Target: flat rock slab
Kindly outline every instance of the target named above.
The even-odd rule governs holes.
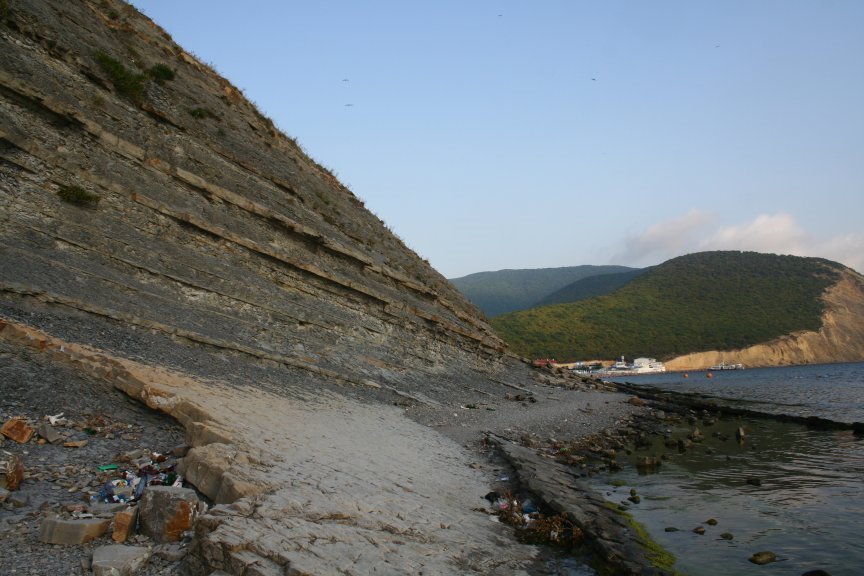
[[[515,468],[520,484],[548,506],[554,513],[565,513],[584,533],[597,554],[615,574],[649,576],[669,573],[655,567],[646,550],[647,543],[621,514],[611,509],[603,498],[576,476],[565,466],[540,456],[533,450],[513,443],[505,439],[492,436],[491,440],[497,444],[502,454]]]
[[[461,446],[430,428],[409,420],[399,408],[361,403],[327,392],[301,403],[258,389],[237,388],[220,391],[219,402],[207,407],[208,413],[233,424],[234,449],[216,443],[193,448],[187,458],[187,477],[199,463],[214,471],[222,453],[224,462],[241,463],[250,485],[268,487],[214,508],[199,518],[186,565],[191,574],[210,574],[218,569],[233,574],[368,574],[395,575],[424,573],[441,575],[486,574],[525,574],[535,561],[537,549],[514,541],[511,527],[489,521],[489,514],[473,510],[484,505],[489,486],[482,472],[469,467],[473,458]],[[198,402],[207,402],[214,394],[196,394]],[[234,470],[228,466],[222,476],[225,482]],[[182,394],[195,394],[188,386]]]
[[[145,547],[135,547],[116,544],[98,547],[93,551],[92,568],[94,576],[132,576],[143,566],[147,563],[151,555],[151,551]]]

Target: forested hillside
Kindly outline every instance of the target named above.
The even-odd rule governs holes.
[[[622,272],[600,274],[578,280],[545,297],[535,305],[541,306],[574,302],[608,294],[619,289],[649,270],[649,268],[643,269],[632,269]]]
[[[824,306],[821,295],[838,280],[844,266],[824,259],[730,251],[697,253],[673,259],[650,270],[614,293],[579,302],[546,306],[500,316],[492,320],[493,326],[517,354],[529,357],[555,356],[559,361],[595,358],[650,356],[665,359],[696,351],[737,349],[767,341],[798,330],[819,330]]]
[[[489,318],[509,312],[527,309],[539,305],[544,298],[579,280],[596,275],[630,271],[634,269],[622,266],[603,266],[584,265],[569,267],[537,269],[503,270],[491,272],[481,272],[450,280],[453,284]]]

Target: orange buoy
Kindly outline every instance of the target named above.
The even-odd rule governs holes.
[[[709,372],[706,375],[707,378],[713,378],[713,374]]]
[[[684,373],[683,376],[685,378],[689,378],[689,374],[688,373]]]

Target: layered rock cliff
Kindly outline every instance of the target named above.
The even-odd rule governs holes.
[[[505,528],[470,510],[489,487],[460,445],[405,417],[406,406],[448,412],[479,397],[503,399],[508,386],[525,385],[531,369],[511,356],[474,307],[364,207],[362,202],[283,134],[232,85],[173,42],[166,33],[132,7],[116,0],[7,0],[0,4],[0,342],[25,365],[32,354],[105,382],[182,423],[191,449],[178,466],[183,476],[218,506],[200,520],[186,567],[188,573],[275,574],[338,573],[517,573],[536,553],[506,538]],[[4,395],[28,384],[20,373],[12,384],[0,383]]]
[[[864,276],[848,268],[841,271],[839,280],[825,292],[822,298],[825,304],[821,328],[817,331],[801,331],[740,350],[722,351],[708,351],[680,356],[664,363],[669,370],[685,370],[702,369],[722,363],[731,364],[743,364],[749,367],[861,361],[864,342]]]
[[[3,56],[0,68],[0,287],[5,315],[25,317],[35,308],[57,319],[75,317],[100,322],[105,346],[128,349],[129,335],[143,333],[274,362],[299,373],[416,397],[457,385],[460,375],[482,373],[506,378],[512,363],[479,313],[445,279],[409,249],[343,185],[308,156],[226,80],[174,43],[167,34],[132,7],[118,2],[5,1],[0,40]]]

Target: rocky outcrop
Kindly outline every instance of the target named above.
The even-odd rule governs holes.
[[[190,574],[313,573],[519,573],[534,561],[536,549],[510,541],[508,529],[474,510],[489,486],[461,446],[405,416],[405,406],[433,409],[456,404],[467,394],[498,398],[532,377],[529,368],[511,356],[477,311],[449,283],[398,239],[324,168],[311,159],[227,81],[175,44],[166,33],[130,6],[114,0],[64,2],[12,0],[0,3],[0,316],[0,337],[10,349],[25,348],[106,382],[183,424],[190,449],[179,465],[180,474],[216,505],[195,521],[195,537],[186,564]]]
[[[132,7],[118,2],[63,3],[35,1],[8,2],[0,32],[3,60],[0,73],[0,299],[10,317],[28,315],[33,307],[43,307],[59,318],[81,314],[98,321],[121,342],[131,329],[142,330],[203,348],[244,355],[345,384],[380,389],[382,395],[425,394],[432,388],[453,386],[460,374],[497,374],[504,379],[512,367],[501,342],[473,307],[440,275],[402,243],[355,196],[283,134],[232,85],[174,43],[166,33]]]
[[[707,368],[721,363],[732,364],[740,363],[750,367],[861,361],[864,348],[864,277],[856,272],[847,268],[840,273],[840,279],[824,293],[825,312],[822,317],[822,327],[817,331],[802,331],[741,350],[723,351],[711,351],[689,354],[664,362],[668,370],[690,370]]]

